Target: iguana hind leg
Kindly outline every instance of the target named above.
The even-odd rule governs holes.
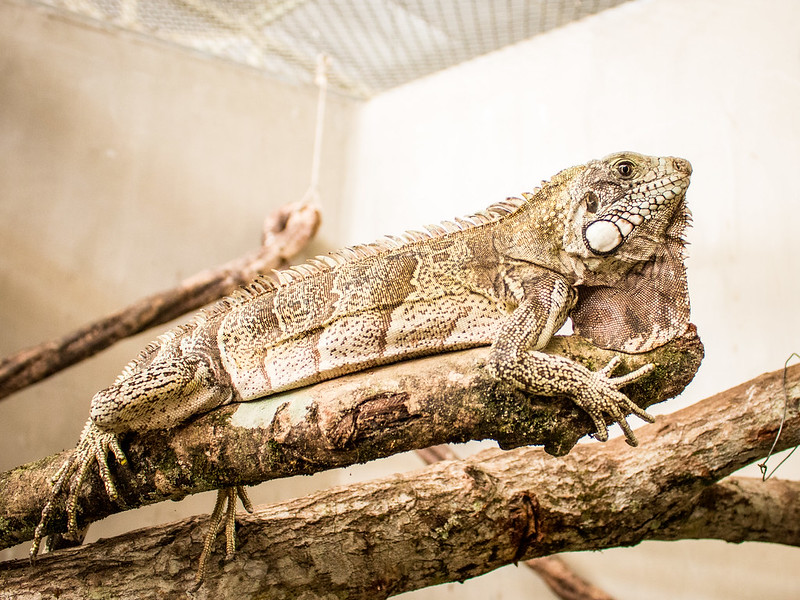
[[[80,490],[87,478],[93,463],[97,463],[99,472],[109,498],[113,501],[120,502],[120,498],[109,469],[108,462],[109,453],[113,453],[119,465],[127,465],[127,460],[115,434],[102,431],[90,419],[86,424],[76,448],[51,479],[52,489],[35,531],[30,553],[31,561],[38,554],[46,528],[59,502],[66,492],[65,508],[68,520],[68,533],[76,535],[78,531],[77,516],[77,508]],[[198,582],[203,580],[216,537],[224,522],[226,536],[226,558],[230,558],[236,551],[235,528],[236,500],[238,496],[247,512],[253,512],[253,507],[245,488],[241,486],[219,489],[217,500],[210,518],[209,530],[206,534],[196,576]]]
[[[210,517],[209,528],[204,539],[203,546],[195,579],[199,583],[204,579],[207,569],[209,559],[218,534],[224,522],[226,535],[226,560],[234,555],[236,549],[235,526],[235,512],[237,495],[241,500],[246,512],[253,513],[253,507],[245,488],[241,485],[236,487],[224,488],[217,491],[217,498],[215,506]]]

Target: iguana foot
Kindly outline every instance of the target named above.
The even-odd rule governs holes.
[[[36,528],[30,553],[31,561],[38,553],[47,525],[58,502],[66,490],[66,511],[68,519],[68,533],[77,535],[77,506],[80,488],[86,479],[93,463],[97,462],[101,478],[110,499],[118,502],[119,496],[108,468],[108,456],[111,451],[119,464],[126,465],[127,460],[119,444],[115,434],[100,430],[90,419],[84,428],[77,446],[72,454],[61,466],[51,479],[52,488],[49,499],[44,508],[39,523]]]
[[[653,423],[654,419],[618,389],[640,378],[655,369],[653,364],[648,364],[620,377],[609,377],[620,362],[619,357],[615,357],[603,368],[595,372],[564,356],[548,354],[536,351],[529,351],[520,355],[495,347],[490,355],[487,365],[490,374],[497,380],[507,382],[530,393],[551,396],[568,396],[592,418],[596,431],[593,436],[602,442],[609,438],[605,418],[610,417],[621,426],[629,445],[636,446],[638,442],[625,417],[632,413],[646,421]]]
[[[634,403],[618,389],[651,372],[654,368],[654,364],[648,364],[620,377],[613,377],[609,376],[620,363],[620,358],[616,356],[602,369],[595,372],[588,371],[592,375],[588,384],[573,398],[577,405],[587,412],[594,422],[596,433],[591,435],[600,441],[608,441],[608,432],[604,415],[609,415],[622,429],[625,435],[627,443],[632,446],[637,446],[638,442],[635,435],[626,421],[627,415],[634,414],[645,421],[653,423],[655,419],[644,410]]]
[[[236,500],[238,496],[247,512],[252,513],[254,509],[244,486],[237,486],[218,490],[216,503],[210,518],[210,524],[204,542],[195,579],[198,584],[204,579],[209,559],[218,533],[224,522],[226,537],[226,559],[232,558],[236,550],[235,527]]]

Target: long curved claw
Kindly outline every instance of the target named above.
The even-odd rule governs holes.
[[[623,430],[627,443],[632,446],[638,446],[638,441],[626,418],[629,414],[633,414],[648,422],[654,422],[655,418],[630,400],[627,396],[619,391],[620,388],[648,374],[656,367],[652,364],[647,364],[627,374],[617,377],[609,376],[621,362],[618,356],[614,356],[604,368],[592,373],[593,384],[576,402],[591,416],[597,432],[592,435],[600,441],[608,441],[608,432],[604,417],[605,414],[609,415]]]
[[[71,532],[77,530],[77,506],[80,486],[87,477],[91,465],[91,461],[86,455],[79,455],[77,461],[77,472],[76,476],[72,478],[70,485],[66,503],[66,510],[68,517],[68,531]]]
[[[610,378],[610,380],[614,386],[618,389],[632,382],[637,380],[655,369],[655,364],[649,363],[633,371],[621,376]],[[612,360],[606,368],[614,362],[613,358]],[[618,364],[618,362],[614,365]]]
[[[223,510],[228,502],[230,488],[217,490],[217,497],[215,505],[209,519],[209,528],[204,539],[203,546],[200,557],[197,572],[194,580],[199,583],[204,579],[213,545],[220,528],[223,516]]]
[[[52,487],[49,499],[42,511],[42,515],[35,531],[30,553],[31,561],[38,554],[46,528],[57,504],[66,491],[65,508],[68,520],[68,532],[75,535],[78,531],[77,518],[77,507],[81,487],[87,478],[93,463],[97,463],[101,479],[110,498],[117,501],[119,497],[108,466],[108,453],[113,453],[120,464],[127,464],[127,460],[114,434],[100,430],[90,419],[86,424],[74,452],[60,467],[51,479]]]
[[[237,486],[236,489],[237,494],[243,505],[243,506],[248,513],[253,513],[253,506],[246,489],[246,487],[242,486]]]
[[[60,496],[65,483],[69,480],[76,469],[76,457],[74,452],[59,468],[50,480],[52,487],[50,496],[42,511],[40,520],[35,530],[31,548],[29,554],[32,563],[39,551],[42,539],[44,538],[44,530],[49,521],[55,506],[55,502]]]
[[[210,517],[210,524],[203,543],[203,549],[201,553],[195,580],[197,584],[201,583],[205,576],[215,540],[224,522],[226,535],[226,559],[232,558],[236,551],[235,522],[236,501],[237,497],[241,500],[246,511],[252,513],[253,507],[245,488],[240,486],[218,489],[216,502]]]

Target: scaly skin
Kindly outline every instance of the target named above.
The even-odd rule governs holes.
[[[689,217],[683,200],[692,169],[686,160],[621,153],[562,171],[531,194],[501,202],[476,215],[368,245],[346,249],[279,273],[277,285],[264,278],[159,338],[122,372],[113,385],[93,396],[89,420],[74,453],[54,477],[53,492],[36,530],[30,556],[35,557],[53,509],[65,495],[70,531],[75,531],[78,493],[95,461],[110,498],[118,498],[106,459],[111,451],[122,464],[127,461],[116,439],[120,432],[174,428],[197,415],[232,402],[243,402],[381,364],[473,346],[492,345],[489,368],[497,379],[536,394],[569,396],[594,420],[597,439],[607,440],[606,415],[621,425],[630,444],[637,441],[625,418],[630,412],[650,422],[653,418],[628,400],[618,389],[651,371],[652,364],[621,377],[611,377],[616,360],[595,373],[566,358],[539,352],[570,316],[577,332],[602,347],[633,353],[648,351],[685,332],[690,311],[683,262],[683,233]],[[233,520],[236,494],[244,499],[243,490],[221,490],[197,575],[201,580],[212,542],[224,518],[230,554],[234,551]]]

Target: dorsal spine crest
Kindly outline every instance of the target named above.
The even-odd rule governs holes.
[[[137,358],[126,366],[117,381],[128,377],[145,361],[176,338],[194,330],[265,294],[270,294],[282,287],[292,285],[302,280],[330,272],[350,263],[421,242],[465,231],[499,221],[511,215],[533,199],[540,188],[536,188],[533,193],[523,193],[521,198],[510,197],[473,214],[426,226],[425,231],[409,230],[399,235],[387,235],[372,243],[351,246],[323,255],[315,256],[304,263],[280,270],[274,270],[271,276],[260,274],[256,278],[197,314],[189,323],[177,326],[159,337],[145,348]]]

